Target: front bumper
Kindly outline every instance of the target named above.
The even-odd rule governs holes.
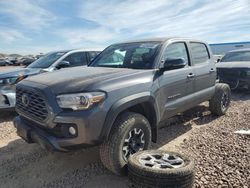
[[[235,89],[240,88],[250,89],[250,76],[248,73],[249,69],[243,68],[217,68],[218,77],[220,81],[221,82],[226,83],[230,85],[231,89]]]
[[[231,88],[232,89],[242,88],[246,89],[250,89],[250,79],[236,78],[231,78],[229,79],[224,78],[220,79],[220,82],[225,83],[227,83]]]
[[[2,110],[9,109],[13,109],[13,111],[15,106],[16,100],[16,93],[14,88],[12,89],[1,89],[0,87],[0,109],[4,109]]]
[[[98,145],[92,140],[88,140],[88,136],[86,136],[86,132],[82,132],[83,128],[84,130],[84,125],[79,126],[75,125],[76,131],[77,129],[77,134],[73,137],[67,137],[61,135],[59,136],[55,133],[59,131],[54,129],[42,128],[41,126],[22,118],[22,117],[19,116],[14,119],[14,126],[15,126],[17,130],[17,134],[28,143],[37,143],[43,148],[47,150],[54,151],[59,151],[64,152],[75,149],[80,148],[84,148],[89,147],[94,145]],[[63,131],[67,131],[68,129],[63,128]],[[73,125],[71,124],[64,124],[65,126],[69,125]]]
[[[104,139],[101,135],[103,128],[103,122],[105,121],[107,109],[110,107],[105,105],[106,103],[84,110],[78,110],[76,111],[68,109],[63,110],[58,106],[55,95],[48,86],[25,80],[17,84],[17,97],[16,112],[20,115],[13,121],[18,130],[18,134],[28,142],[33,143],[33,142],[38,143],[43,146],[52,146],[52,150],[65,151],[80,148],[98,145],[102,143]],[[23,94],[29,95],[29,103],[33,105],[24,106],[21,99]],[[70,126],[74,126],[78,133],[74,135],[69,135],[70,131]]]

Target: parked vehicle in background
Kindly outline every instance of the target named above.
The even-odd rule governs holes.
[[[15,63],[8,60],[4,60],[6,61],[6,66],[11,66],[15,64]]]
[[[17,57],[7,57],[7,60],[13,63],[15,63],[17,61]]]
[[[6,59],[0,59],[0,66],[4,66],[13,65],[14,63]]]
[[[6,60],[2,59],[0,59],[0,66],[6,66]]]
[[[44,54],[40,53],[40,54],[35,56],[36,59],[38,59],[44,56]]]
[[[227,53],[221,60],[217,65],[218,79],[219,77],[220,82],[226,83],[230,85],[231,89],[243,88],[250,89],[250,49],[243,49],[239,50],[235,50]]]
[[[44,148],[49,150],[68,151],[78,147],[85,147],[93,145],[101,145],[100,150],[101,161],[108,169],[117,174],[124,174],[129,156],[139,151],[147,149],[152,141],[156,143],[158,130],[160,123],[177,114],[193,107],[204,101],[210,101],[210,110],[217,115],[225,115],[230,103],[230,87],[225,84],[216,84],[216,69],[212,54],[207,44],[201,41],[181,38],[161,38],[135,41],[111,45],[98,55],[87,68],[73,68],[69,70],[56,71],[52,73],[34,76],[26,79],[17,84],[17,97],[16,110],[20,116],[15,118],[14,122],[18,135],[29,143],[38,143]]]
[[[11,54],[7,56],[6,55],[6,60],[7,60],[12,63],[15,64],[16,64],[16,63],[18,59],[18,58],[23,57],[21,55],[17,54]]]
[[[6,60],[2,59],[0,59],[0,66],[6,66]]]
[[[17,64],[25,66],[28,66],[29,65],[36,60],[36,58],[31,56],[27,56],[20,58],[17,63]]]
[[[41,73],[54,71],[59,69],[72,67],[79,66],[85,66],[91,62],[91,59],[95,57],[100,51],[94,50],[87,51],[89,50],[78,50],[58,51],[49,53],[40,58],[25,68],[17,68],[6,71],[0,71],[0,109],[7,109],[15,107],[15,85],[20,81],[29,76],[39,74]]]

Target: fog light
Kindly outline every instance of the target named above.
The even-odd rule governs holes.
[[[72,135],[75,135],[76,133],[76,129],[74,127],[70,127],[69,129],[69,133]]]

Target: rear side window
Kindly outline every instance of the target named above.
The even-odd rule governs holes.
[[[192,57],[194,65],[205,63],[210,59],[210,57],[208,51],[208,50],[205,44],[201,43],[191,42],[190,45],[192,53]]]
[[[74,53],[66,57],[64,60],[69,62],[70,63],[70,67],[85,65],[87,65],[87,61],[85,52],[77,52],[75,53]]]
[[[177,42],[179,43],[174,43],[169,45],[166,49],[163,56],[164,56],[164,60],[171,59],[178,59],[182,58],[187,62],[185,63],[189,64],[189,60],[187,50],[185,43],[181,42]]]

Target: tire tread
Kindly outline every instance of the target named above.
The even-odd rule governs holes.
[[[122,168],[121,167],[119,159],[117,157],[117,152],[120,152],[115,149],[117,145],[125,134],[126,127],[130,126],[136,119],[139,119],[144,122],[145,125],[150,133],[150,137],[149,139],[151,142],[151,130],[150,125],[147,119],[142,115],[137,113],[130,112],[126,112],[118,116],[118,117],[115,122],[113,128],[112,126],[111,132],[109,137],[100,147],[100,157],[102,162],[106,168],[107,168],[114,173],[118,175],[125,175],[126,173],[126,167]]]
[[[219,83],[217,85],[216,84],[215,93],[211,100],[209,102],[209,108],[212,113],[219,116],[225,115],[225,114],[227,110],[227,109],[223,111],[221,107],[221,99],[224,92],[228,92],[229,98],[230,101],[231,99],[231,92],[230,88],[227,84]]]

